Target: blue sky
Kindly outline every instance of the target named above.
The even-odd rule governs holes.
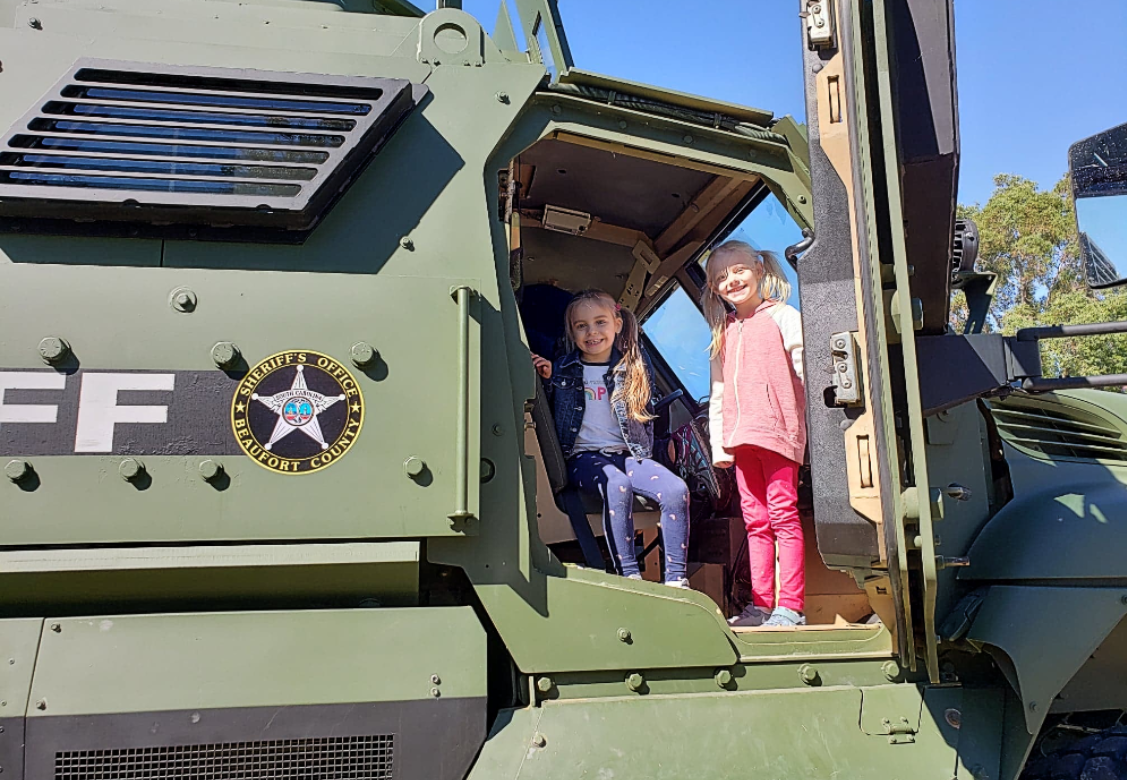
[[[1066,150],[1073,141],[1127,121],[1127,82],[1121,76],[1127,26],[1127,1],[1112,0],[955,0],[956,33],[962,138],[961,202],[984,202],[990,195],[996,173],[1012,173],[1031,178],[1044,188],[1052,186],[1066,170]],[[778,115],[791,114],[804,120],[798,0],[558,0],[577,67],[772,110]],[[464,0],[464,7],[492,31],[499,0]]]

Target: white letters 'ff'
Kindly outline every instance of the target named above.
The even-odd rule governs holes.
[[[75,445],[75,453],[111,452],[113,448],[114,428],[117,423],[167,423],[168,405],[134,405],[118,406],[118,391],[170,391],[174,390],[175,374],[141,374],[85,373],[82,378]]]

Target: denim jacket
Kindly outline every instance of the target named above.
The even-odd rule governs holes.
[[[575,350],[566,356],[556,361],[546,387],[551,399],[557,435],[564,457],[571,457],[585,411],[586,397],[583,380],[583,366],[579,350]],[[637,458],[651,458],[653,445],[653,421],[643,423],[629,417],[625,400],[613,398],[615,386],[625,374],[625,368],[620,366],[621,354],[617,347],[613,350],[604,379],[607,391],[612,397],[611,404],[631,456]],[[648,360],[643,353],[643,358],[650,381],[652,397],[649,405],[651,413],[653,404],[657,399],[657,390],[653,380],[653,372]]]

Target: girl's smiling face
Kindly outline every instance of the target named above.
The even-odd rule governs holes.
[[[584,361],[592,363],[605,363],[609,361],[613,349],[615,338],[622,328],[623,322],[621,317],[612,306],[598,299],[581,300],[572,310],[569,325],[572,339],[582,354]]]
[[[715,292],[726,302],[735,308],[738,314],[743,315],[753,311],[763,300],[759,291],[763,270],[762,265],[755,259],[736,252],[727,252],[724,257],[716,258],[719,262],[715,268],[710,283]]]

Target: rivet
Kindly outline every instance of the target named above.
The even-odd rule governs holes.
[[[33,29],[38,30],[42,30],[43,26],[41,22],[38,18],[33,17],[28,19],[28,26]]]
[[[1127,605],[1127,595],[1123,595],[1120,599],[1121,604],[1126,605]]]
[[[619,128],[625,131],[628,127],[628,123],[624,120],[620,120],[618,123]]]
[[[546,746],[546,737],[540,733],[536,733],[532,739],[532,744],[538,748],[542,748]]]
[[[729,669],[721,669],[716,672],[714,678],[716,683],[719,687],[723,688],[730,684],[732,680],[732,675]]]
[[[639,673],[632,673],[626,677],[625,683],[628,689],[635,692],[639,691],[645,685],[645,678]]]
[[[896,661],[890,660],[884,663],[881,668],[884,675],[888,680],[892,681],[898,678],[901,673],[901,669],[899,665]]]
[[[404,249],[411,251],[414,249],[414,243],[412,239],[406,236],[405,236],[400,239],[400,246]]]
[[[694,140],[692,135],[686,134],[683,138],[684,143],[688,144],[692,144]]]
[[[441,694],[439,689],[436,687],[432,687],[430,691],[430,695],[435,698],[439,698]]]
[[[797,199],[800,204],[806,204],[808,200],[806,196],[802,195],[799,195]]]
[[[47,703],[46,699],[40,699],[35,704],[36,708],[40,710],[47,710]]]
[[[136,459],[132,458],[125,458],[119,465],[119,473],[121,477],[127,481],[132,481],[138,479],[145,470],[143,463]]]
[[[562,107],[557,104],[551,107],[551,112],[556,115],[562,114]]]
[[[170,293],[169,300],[170,306],[176,311],[184,313],[191,313],[196,307],[198,302],[196,294],[188,288],[181,287],[175,289]]]
[[[403,465],[404,473],[409,477],[414,478],[420,476],[426,468],[425,462],[419,458],[414,456],[410,456],[404,461]]]
[[[494,424],[491,429],[493,435],[500,437],[504,434],[505,430],[501,424]]]
[[[215,343],[211,350],[211,356],[214,363],[221,369],[226,369],[234,367],[241,357],[241,353],[238,347],[234,343],[227,341],[223,341]]]
[[[624,642],[629,642],[632,637],[630,630],[624,627],[618,629],[617,634],[619,641]]]
[[[61,633],[62,629],[61,624],[57,623],[52,623],[50,627],[50,631],[57,633]]]
[[[28,476],[31,471],[31,467],[28,462],[20,459],[12,459],[5,466],[5,473],[9,480],[13,482],[19,482]]]
[[[438,685],[442,682],[438,674],[433,674],[430,678],[431,683],[434,685]]]
[[[218,478],[223,471],[223,465],[213,460],[208,459],[200,462],[198,469],[202,479],[209,482]]]
[[[496,473],[496,468],[494,464],[491,460],[484,458],[481,459],[479,476],[482,483],[488,483],[493,479]]]
[[[551,691],[554,686],[553,680],[550,677],[544,676],[537,679],[536,686],[541,693],[547,693]]]
[[[817,681],[819,676],[817,669],[813,666],[809,664],[802,664],[797,670],[800,677],[803,682],[809,685]]]
[[[39,352],[43,360],[50,364],[54,364],[66,359],[71,354],[71,348],[67,341],[57,336],[48,336],[41,340],[38,347]]]
[[[507,104],[510,102],[510,98],[507,92],[501,91],[496,93],[496,98],[499,102],[503,104]]]
[[[1035,701],[1031,701],[1028,705],[1028,709],[1032,712],[1036,712],[1039,704]]]
[[[379,351],[366,342],[360,341],[353,344],[350,348],[350,359],[355,366],[362,368],[369,366],[377,360],[379,356]]]

